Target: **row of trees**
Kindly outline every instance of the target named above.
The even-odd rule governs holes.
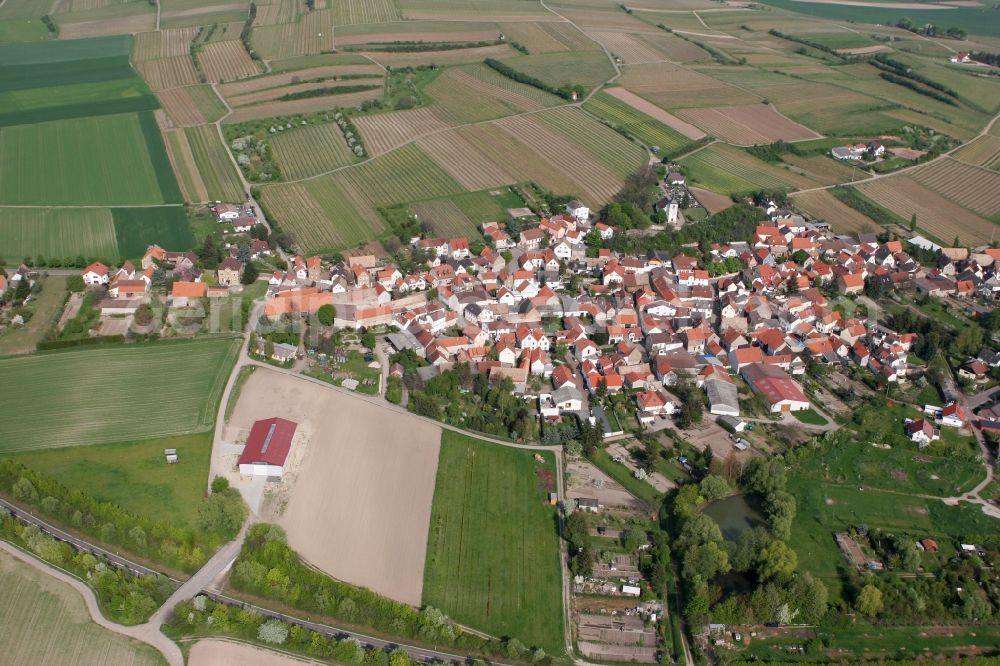
[[[58,523],[69,526],[95,540],[178,570],[192,572],[201,568],[220,544],[232,538],[238,531],[246,510],[236,491],[223,488],[204,499],[199,511],[199,530],[178,526],[165,520],[154,520],[140,516],[110,502],[99,501],[79,491],[72,491],[54,480],[11,460],[1,460],[0,465],[0,493]]]
[[[43,560],[73,574],[88,584],[95,592],[103,614],[110,619],[121,624],[132,625],[144,623],[169,596],[175,590],[170,580],[163,576],[157,575],[138,576],[127,570],[111,566],[89,553],[75,550],[68,544],[57,540],[40,531],[36,526],[23,524],[17,520],[4,508],[0,506],[0,538],[15,544],[33,553]]]
[[[299,557],[289,546],[284,532],[278,526],[260,523],[250,528],[242,550],[233,568],[231,583],[235,589],[280,602],[290,607],[316,613],[358,626],[370,627],[394,636],[406,637],[429,644],[455,646],[464,650],[481,652],[486,655],[503,654],[512,658],[523,658],[528,650],[520,643],[490,641],[466,633],[439,610],[429,606],[419,609],[380,596],[369,590],[337,581],[302,563]]]

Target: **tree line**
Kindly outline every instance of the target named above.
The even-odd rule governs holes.
[[[532,654],[518,639],[508,637],[503,641],[486,640],[465,632],[438,609],[429,606],[419,609],[381,596],[369,590],[335,580],[302,562],[298,555],[288,544],[284,531],[276,525],[259,523],[250,528],[240,554],[233,567],[231,583],[236,590],[279,602],[293,608],[316,613],[354,626],[369,627],[394,636],[409,638],[426,644],[452,646],[465,651],[489,655],[501,654],[513,659],[523,659]]]
[[[92,539],[180,571],[193,572],[201,568],[220,544],[232,538],[238,531],[247,511],[237,491],[217,482],[213,484],[213,494],[203,499],[199,509],[198,530],[182,527],[165,520],[156,520],[137,515],[113,503],[97,500],[77,490],[70,490],[60,483],[21,464],[8,459],[0,461],[0,493],[20,504],[32,507],[37,513],[58,524],[69,527]]]
[[[492,58],[486,58],[483,63],[501,74],[513,80],[539,89],[567,100],[572,100],[575,93],[580,98],[589,91],[586,87],[578,84],[574,85],[566,85],[556,88],[537,78],[516,70],[503,62]]]

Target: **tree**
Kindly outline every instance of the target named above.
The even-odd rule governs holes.
[[[766,580],[774,579],[781,581],[791,578],[797,565],[797,555],[783,540],[774,540],[762,549],[759,560],[758,573],[761,579]]]
[[[869,617],[874,617],[883,610],[883,594],[881,590],[873,584],[869,583],[864,586],[859,594],[855,604],[858,611],[863,614]]]
[[[244,267],[241,277],[241,283],[244,285],[249,285],[254,283],[259,278],[259,272],[255,265],[251,262],[247,262]]]
[[[806,623],[817,623],[826,615],[828,599],[828,590],[823,582],[812,577],[810,573],[806,572],[796,577],[789,587],[789,598],[794,608],[798,613],[801,620]]]
[[[730,570],[728,554],[719,543],[713,541],[689,548],[684,554],[682,571],[685,578],[692,578],[697,576],[706,581],[710,580],[720,573],[724,573]]]
[[[318,309],[317,314],[318,321],[324,326],[332,326],[336,316],[336,310],[334,306],[330,304],[324,304]]]
[[[81,292],[86,288],[81,275],[72,275],[67,278],[66,284],[68,291],[76,293]]]
[[[751,491],[765,495],[784,488],[786,483],[786,473],[783,463],[777,459],[754,458],[748,466],[746,484]]]
[[[376,338],[375,334],[371,331],[366,331],[361,337],[361,341],[362,345],[369,349],[374,349],[376,342]]]
[[[713,474],[704,478],[699,485],[701,495],[707,500],[712,500],[721,498],[730,494],[731,488],[724,478]]]
[[[20,280],[18,280],[14,293],[13,300],[17,302],[23,302],[30,293],[31,286],[30,281],[27,277],[22,276]]]
[[[909,227],[911,232],[915,232],[917,228],[917,215],[915,211],[911,216]]]

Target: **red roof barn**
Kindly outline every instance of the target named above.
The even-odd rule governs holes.
[[[275,417],[269,419],[256,421],[251,428],[244,450],[238,461],[241,475],[281,476],[286,459],[297,427],[297,423],[284,419]]]

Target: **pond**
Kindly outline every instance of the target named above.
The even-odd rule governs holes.
[[[755,495],[736,495],[712,502],[705,507],[704,513],[714,519],[719,525],[723,536],[726,540],[733,541],[737,540],[744,531],[756,527],[766,527],[766,520],[760,498]]]

